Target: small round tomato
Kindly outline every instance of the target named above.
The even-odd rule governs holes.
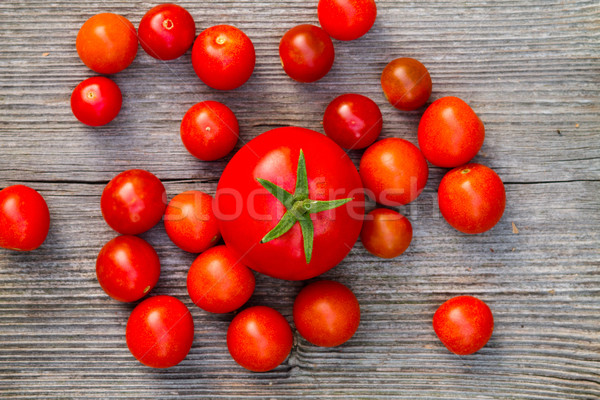
[[[49,209],[43,197],[35,190],[23,185],[12,185],[0,191],[0,247],[20,251],[31,251],[37,249],[45,240],[49,231],[50,221]]]
[[[404,139],[396,138],[387,138],[377,142],[367,149],[360,160],[360,175],[369,195],[380,204],[391,206],[407,205],[418,197],[426,185],[429,173],[427,162],[417,147]]]
[[[194,156],[199,159],[205,161],[213,161],[222,158],[232,151],[238,141],[239,133],[239,125],[234,113],[224,104],[214,101],[206,101],[195,104],[187,111],[181,123],[180,132],[182,141],[187,150]]]
[[[506,198],[504,184],[498,175],[491,169],[483,165],[472,163],[454,169],[448,172],[441,181],[438,191],[438,199],[440,211],[445,220],[454,228],[464,233],[471,234],[477,234],[485,232],[493,228],[500,220],[505,210]]]
[[[140,22],[138,30],[139,41],[143,49],[152,57],[162,60],[172,60],[177,58],[184,54],[191,46],[194,40],[196,28],[193,18],[185,8],[174,4],[161,4],[150,9],[144,16]]]
[[[307,24],[296,26],[285,33],[280,42],[279,51],[282,65],[288,76],[297,81],[307,83],[316,81],[322,78],[329,72],[333,65],[335,56],[333,44],[328,34],[322,29],[313,25]]]
[[[253,306],[239,313],[232,321],[227,332],[227,344],[230,354],[237,363],[246,369],[257,372],[264,372],[274,369],[286,359],[291,351],[293,343],[293,337],[289,322],[278,312],[271,308],[263,306]]]
[[[113,299],[124,302],[131,302],[139,300],[152,290],[158,281],[160,274],[160,263],[158,255],[152,246],[144,240],[135,236],[119,236],[108,242],[101,250],[97,258],[96,271],[98,281],[103,290]]]
[[[381,76],[381,84],[385,95],[389,102],[395,107],[401,110],[408,111],[416,110],[425,104],[431,95],[432,89],[432,81],[429,73],[427,69],[423,64],[416,60],[411,58],[399,58],[390,62],[385,68]]]
[[[76,48],[79,56],[85,65],[97,73],[106,74],[116,73],[128,67],[133,61],[137,53],[138,40],[135,28],[129,20],[122,16],[111,13],[102,13],[89,18],[79,30],[76,40]]]
[[[358,94],[345,94],[336,98],[330,103],[326,109],[323,120],[324,132],[339,145],[347,149],[361,149],[370,146],[378,137],[381,132],[383,124],[382,114],[377,104],[368,97]]]
[[[370,212],[365,219],[361,233],[361,240],[365,248],[372,254],[380,258],[389,259],[397,257],[407,250],[412,240],[413,233],[412,226],[409,220],[398,212],[389,209],[379,208]]]
[[[255,66],[255,50],[252,42],[247,35],[238,28],[228,25],[216,25],[205,30],[197,37],[192,50],[192,64],[197,75],[206,85],[219,90],[231,90],[241,86],[251,77]]]
[[[459,98],[450,96],[438,99],[429,106],[421,118],[418,129],[418,140],[421,150],[428,161],[437,166],[447,168],[453,168],[467,163],[474,158],[482,146],[485,138],[485,129],[483,123],[469,105]]]
[[[318,4],[318,15],[319,21],[323,29],[332,37],[339,40],[347,41],[356,39],[367,33],[373,25],[376,19],[377,11],[376,5],[374,0],[320,0]]]
[[[118,114],[121,108],[122,102],[122,95],[120,90],[116,83],[109,79],[104,77],[93,77],[85,80],[76,86],[71,95],[71,108],[73,113],[78,120],[83,123],[90,126],[102,126],[112,121]]]
[[[126,328],[126,343],[133,356],[144,365],[155,368],[168,368],[179,364],[187,355],[192,347],[194,335],[194,326],[192,317],[187,307],[179,300],[170,296],[155,296],[142,301],[133,311],[128,320]]]
[[[166,191],[161,181],[151,173],[144,170],[135,169],[120,173],[110,181],[103,191],[101,198],[101,208],[103,217],[110,227],[121,234],[136,235],[144,232],[150,229],[160,221],[166,208]]]
[[[493,332],[494,322],[492,313],[489,307],[483,301],[471,296],[458,296],[447,301],[438,308],[433,317],[433,327],[436,334],[442,343],[453,353],[460,355],[467,355],[475,353],[483,347],[489,340]]]
[[[225,246],[221,245],[210,249],[200,255],[192,264],[187,277],[187,290],[194,304],[206,311],[214,313],[226,313],[234,311],[247,302],[254,292],[255,284],[255,277],[248,267],[240,263],[239,258]]]
[[[186,191],[174,197],[168,205],[165,212],[164,219],[164,223],[165,229],[170,239],[180,248],[185,251],[192,253],[200,253],[216,244],[220,238],[218,223],[212,209],[212,205],[213,197],[200,191]]]
[[[310,284],[301,290],[294,302],[293,313],[294,322],[299,333],[308,341],[318,346],[331,347],[343,344],[353,336],[359,326],[360,318],[360,309],[358,301],[352,291],[343,284],[332,281],[319,281]]]

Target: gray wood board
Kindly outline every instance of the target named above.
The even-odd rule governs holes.
[[[123,109],[115,121],[102,128],[89,128],[76,121],[69,108],[70,91],[83,79],[95,75],[79,61],[75,48],[76,31],[89,16],[108,11],[124,15],[136,25],[154,3],[137,1],[5,1],[0,2],[0,188],[22,182],[40,191],[49,204],[52,217],[50,236],[39,250],[26,254],[0,250],[0,396],[15,398],[181,398],[248,398],[551,399],[596,399],[600,397],[600,139],[599,96],[600,4],[594,0],[468,1],[378,1],[379,16],[374,28],[363,39],[336,43],[336,63],[324,80],[311,85],[292,82],[282,71],[277,51],[280,38],[288,28],[301,23],[317,23],[316,1],[179,1],[195,17],[198,30],[223,22],[241,27],[255,43],[258,61],[254,75],[244,87],[227,93],[211,90],[194,75],[189,52],[176,61],[158,62],[140,50],[132,66],[113,77],[124,93]],[[117,303],[106,296],[95,280],[95,258],[102,245],[116,235],[103,220],[98,203],[103,187],[115,174],[130,168],[147,168],[165,182],[170,198],[183,190],[198,189],[212,193],[228,159],[204,164],[188,154],[179,139],[179,123],[187,108],[201,100],[219,100],[231,107],[240,120],[242,144],[271,127],[297,125],[322,131],[321,118],[327,103],[340,93],[359,92],[377,101],[384,115],[383,137],[402,137],[414,142],[421,111],[399,112],[386,103],[378,79],[387,62],[402,55],[417,58],[429,68],[434,84],[432,100],[451,94],[469,102],[486,124],[487,140],[475,160],[493,167],[506,183],[508,206],[501,223],[488,233],[472,237],[455,232],[440,218],[435,193],[445,170],[433,167],[426,190],[416,203],[400,209],[412,220],[416,235],[408,252],[393,261],[376,260],[358,242],[347,259],[323,277],[341,281],[354,290],[361,304],[362,320],[356,335],[344,345],[329,350],[311,345],[297,334],[290,358],[273,372],[258,374],[241,369],[229,356],[224,338],[231,315],[211,315],[192,305],[185,288],[186,272],[195,256],[178,250],[168,239],[161,224],[143,235],[160,253],[163,274],[154,294],[174,294],[190,307],[196,326],[195,343],[188,357],[178,366],[163,372],[144,367],[131,356],[124,341],[125,323],[134,305]],[[490,304],[496,320],[493,338],[479,353],[462,358],[451,354],[438,341],[430,325],[433,312],[444,300],[459,294],[475,294]],[[291,323],[292,300],[303,284],[257,276],[257,290],[249,304],[267,304],[281,311]],[[357,163],[361,152],[350,153]]]

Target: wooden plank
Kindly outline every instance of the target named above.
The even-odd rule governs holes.
[[[78,29],[87,18],[101,11],[121,13],[136,25],[152,3],[110,0],[98,2],[71,1],[7,0],[0,3],[0,187],[22,182],[39,190],[48,201],[53,223],[46,244],[31,254],[0,251],[0,396],[11,398],[252,398],[487,399],[594,399],[600,397],[600,273],[600,106],[599,73],[600,5],[594,0],[412,1],[378,0],[379,18],[369,35],[355,42],[336,42],[336,64],[329,75],[312,86],[293,82],[282,72],[277,52],[278,40],[287,29],[299,23],[317,23],[316,2],[235,0],[178,1],[194,15],[199,29],[223,22],[239,26],[254,40],[258,65],[249,83],[232,92],[215,92],[201,83],[192,70],[189,52],[180,59],[162,64],[140,51],[131,67],[113,77],[124,93],[124,107],[114,122],[102,128],[88,128],[74,120],[69,107],[69,94],[79,81],[94,74],[79,61],[73,44]],[[361,303],[362,322],[353,340],[336,349],[314,347],[297,335],[291,357],[275,371],[255,375],[237,366],[226,351],[225,334],[231,315],[211,315],[190,304],[184,280],[194,255],[184,254],[169,241],[161,224],[142,236],[156,247],[162,262],[162,277],[154,293],[175,295],[190,306],[197,329],[192,353],[178,366],[165,371],[150,370],[133,359],[124,342],[125,323],[133,305],[112,302],[97,285],[94,266],[98,249],[115,235],[100,217],[99,200],[104,185],[117,173],[130,168],[146,168],[164,180],[170,197],[192,187],[212,193],[228,159],[203,164],[185,152],[177,133],[184,112],[197,101],[211,99],[227,103],[238,115],[244,143],[272,126],[297,125],[319,130],[324,107],[337,95],[351,91],[368,95],[380,105],[384,116],[384,137],[403,137],[415,143],[421,110],[404,114],[388,105],[379,86],[379,74],[388,61],[399,56],[413,56],[429,67],[434,83],[433,99],[452,94],[468,100],[486,124],[487,140],[476,160],[495,168],[507,184],[508,208],[500,224],[490,232],[473,237],[454,232],[442,219],[436,206],[436,188],[446,170],[432,167],[430,182],[419,201],[401,209],[413,222],[416,237],[407,253],[392,262],[375,259],[358,243],[344,262],[323,276],[351,286]],[[433,312],[445,299],[462,293],[479,296],[491,305],[497,323],[490,344],[474,356],[460,357],[450,354],[438,341],[430,325]],[[249,304],[270,304],[292,321],[291,306],[302,282],[284,282],[257,275],[257,290]],[[352,159],[358,162],[361,152],[351,152]]]

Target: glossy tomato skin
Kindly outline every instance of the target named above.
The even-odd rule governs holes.
[[[160,221],[166,208],[166,191],[161,181],[151,173],[144,170],[135,169],[122,172],[112,179],[104,189],[101,199],[101,208],[103,217],[110,227],[121,234],[136,235],[147,231]]]
[[[157,283],[160,275],[160,263],[158,255],[152,246],[144,240],[135,236],[126,235],[117,237],[108,242],[100,251],[96,263],[96,272],[98,281],[103,290],[113,299],[124,302],[131,302],[139,300],[151,291]]]
[[[0,235],[0,247],[13,250],[24,251],[31,251],[37,249],[45,240],[49,231],[50,221],[50,216],[47,204],[43,197],[35,190],[23,185],[13,185],[0,190]]]
[[[325,31],[332,37],[338,40],[348,41],[357,39],[367,33],[371,28],[376,20],[377,12],[376,4],[374,0],[320,0],[318,4],[318,16],[320,24]]]
[[[472,354],[480,350],[489,340],[492,334],[494,325],[493,315],[489,307],[483,301],[471,296],[458,296],[447,301],[438,308],[433,317],[433,327],[436,334],[442,343],[453,353],[460,355],[467,355]]]
[[[197,37],[192,50],[192,64],[197,75],[206,85],[219,90],[231,90],[242,86],[251,76],[255,66],[255,50],[252,42],[248,36],[238,28],[228,25],[216,25],[205,30]]]
[[[142,301],[133,311],[128,320],[126,328],[126,340],[128,348],[134,357],[144,365],[154,368],[168,368],[179,364],[187,355],[192,347],[194,335],[194,326],[192,317],[187,307],[179,300],[170,296],[155,296]]]
[[[164,221],[165,229],[170,239],[180,248],[185,251],[192,253],[201,253],[216,244],[221,237],[219,231],[218,222],[212,209],[213,197],[203,192],[197,191],[186,191],[174,197],[167,206],[164,217]]]
[[[417,147],[404,139],[396,138],[387,138],[377,142],[367,149],[360,160],[360,175],[367,191],[378,203],[388,206],[396,206],[408,204],[418,197],[426,185],[429,173],[427,162]]]
[[[76,40],[76,46],[78,54],[84,64],[97,73],[106,74],[113,74],[121,71],[129,66],[136,57],[138,45],[138,40],[135,28],[129,20],[122,16],[111,13],[100,13],[87,20],[79,30]]]
[[[255,277],[249,268],[239,262],[239,258],[224,245],[220,245],[212,248],[201,254],[192,264],[187,277],[187,290],[194,304],[206,311],[214,313],[228,313],[238,309],[247,302],[254,292],[255,284]]]
[[[108,78],[102,77],[93,77],[85,80],[76,86],[71,95],[71,108],[74,115],[80,122],[90,126],[100,126],[110,123],[118,114],[122,105],[122,95],[118,85]]]
[[[381,112],[377,104],[368,97],[358,94],[344,94],[336,98],[330,103],[326,109],[323,120],[323,124],[325,133],[340,146],[347,149],[361,149],[370,146],[378,137],[381,132],[383,124],[383,120]]]
[[[308,24],[296,26],[285,33],[280,42],[279,51],[282,65],[286,74],[296,81],[307,83],[318,81],[326,75],[331,69],[333,65],[335,56],[334,51],[334,47],[330,37],[324,30],[316,26]]]
[[[319,281],[310,284],[301,290],[294,302],[293,313],[294,322],[297,330],[306,340],[318,346],[329,347],[339,346],[349,340],[357,330],[360,322],[360,307],[357,299],[353,292],[343,284],[333,281]]]
[[[365,248],[372,254],[380,258],[389,259],[397,257],[407,250],[412,240],[413,232],[412,226],[409,220],[399,213],[393,210],[383,208],[379,208],[370,212],[365,219],[361,233],[361,240]]]
[[[185,8],[174,4],[161,4],[149,10],[144,16],[140,22],[138,30],[138,35],[141,46],[150,56],[162,60],[170,60],[175,59],[181,56],[192,46],[195,36],[196,27],[193,18]]]
[[[222,158],[231,152],[237,143],[239,136],[239,125],[235,114],[224,104],[214,101],[206,101],[195,104],[187,111],[182,121],[180,128],[180,133],[183,144],[190,153],[197,158],[204,161],[213,161]]]
[[[293,343],[293,337],[289,322],[278,312],[271,308],[263,306],[253,306],[241,312],[232,320],[227,333],[227,346],[232,357],[238,364],[247,369],[256,372],[265,372],[275,368],[285,361],[291,351]]]
[[[332,268],[344,259],[358,238],[364,216],[364,195],[361,181],[354,165],[344,151],[325,135],[303,128],[290,127],[271,130],[252,140],[234,156],[223,172],[216,193],[214,210],[217,217],[223,238],[228,247],[242,258],[243,263],[256,271],[276,278],[290,280],[305,280],[321,274]],[[314,244],[311,262],[307,265],[303,245],[303,236],[298,222],[282,236],[267,243],[260,243],[262,238],[276,226],[286,211],[285,206],[256,181],[261,178],[272,182],[293,194],[295,188],[299,155],[301,148],[304,154],[308,174],[309,198],[315,200],[354,199],[342,207],[310,215],[314,228]]]
[[[485,232],[493,228],[500,220],[504,212],[506,203],[506,197],[504,185],[499,176],[490,168],[480,164],[472,163],[454,169],[447,173],[441,181],[438,191],[438,201],[441,214],[448,223],[456,229],[466,234],[477,234]]]
[[[482,122],[470,106],[459,98],[450,96],[439,99],[432,103],[426,110],[421,119],[418,130],[418,139],[421,150],[428,161],[437,166],[447,168],[453,168],[468,163],[478,153],[482,146],[485,138],[485,128]]]
[[[390,62],[382,72],[381,81],[382,88],[387,99],[393,106],[401,110],[408,111],[416,110],[424,105],[429,98],[432,92],[432,81],[429,73],[426,67],[420,61],[410,58],[399,58]]]

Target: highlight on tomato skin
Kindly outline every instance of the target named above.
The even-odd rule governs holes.
[[[472,296],[457,296],[443,303],[436,311],[433,317],[433,327],[436,334],[442,343],[446,346],[449,351],[458,355],[469,355],[475,353],[485,346],[491,337],[494,326],[494,319],[491,311],[487,304],[481,300]]]
[[[50,215],[47,203],[40,193],[30,187],[23,185],[13,185],[0,190],[0,234],[0,247],[12,250],[21,251],[33,251],[40,247],[45,241],[49,232],[50,226]]]

